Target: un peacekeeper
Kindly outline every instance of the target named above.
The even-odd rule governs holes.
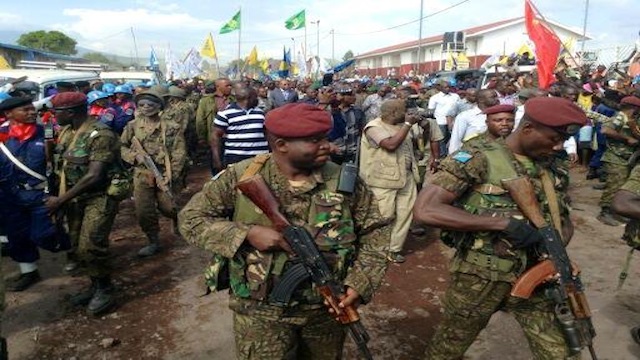
[[[477,134],[463,141],[462,149],[471,150],[481,147],[486,143],[498,140],[504,140],[513,131],[515,123],[515,116],[516,106],[505,104],[499,104],[484,109],[483,113],[487,115],[485,122],[488,129],[483,133]]]
[[[620,102],[620,111],[609,121],[603,122],[601,130],[602,134],[606,136],[607,140],[607,148],[602,157],[603,166],[607,175],[606,180],[605,187],[600,200],[601,211],[597,218],[601,222],[607,225],[614,226],[620,225],[620,223],[610,211],[610,207],[611,201],[615,193],[626,180],[629,174],[628,164],[632,154],[638,149],[638,145],[640,141],[640,132],[638,128],[640,121],[640,98],[633,96],[626,96]]]
[[[552,208],[559,208],[563,243],[568,243],[573,233],[573,226],[569,217],[565,181],[559,181],[560,175],[544,165],[562,150],[564,141],[586,123],[586,116],[579,107],[566,99],[540,97],[529,100],[525,105],[525,114],[518,127],[503,141],[486,142],[481,150],[461,150],[452,154],[442,161],[430,184],[426,185],[419,195],[414,208],[414,219],[431,226],[458,232],[449,244],[457,249],[451,265],[451,283],[443,300],[444,312],[443,319],[427,347],[425,360],[460,359],[495,312],[502,310],[512,313],[524,331],[535,359],[563,359],[568,357],[568,348],[555,318],[553,301],[545,297],[543,290],[538,287],[530,299],[520,299],[509,296],[513,283],[522,273],[536,264],[538,260],[532,252],[533,246],[543,239],[529,221],[523,220],[517,206],[502,187],[501,180],[526,175],[532,180],[546,220],[551,223]],[[550,207],[547,196],[541,187],[543,182],[554,184],[558,206]]]
[[[87,115],[87,96],[78,92],[69,92],[56,95],[51,100],[58,123],[62,128],[56,148],[57,162],[56,166],[60,179],[59,197],[50,197],[45,201],[51,215],[62,210],[68,223],[70,237],[77,246],[77,257],[81,266],[90,277],[91,285],[88,289],[73,295],[70,300],[75,305],[87,305],[87,312],[92,315],[99,315],[109,310],[114,304],[108,239],[118,208],[118,201],[107,194],[107,189],[111,181],[111,177],[120,161],[119,151],[120,145],[116,134],[107,126]]]
[[[342,301],[343,306],[368,303],[384,276],[390,233],[389,220],[381,217],[375,197],[362,180],[358,179],[354,195],[344,195],[336,191],[341,167],[329,161],[329,143],[326,136],[332,127],[330,114],[316,106],[296,102],[272,110],[266,115],[265,127],[272,152],[234,164],[204,186],[203,190],[192,198],[179,215],[180,231],[189,242],[231,260],[230,272],[231,292],[230,307],[234,312],[234,327],[237,359],[341,359],[345,330],[327,311],[319,294],[307,283],[297,289],[289,306],[279,307],[270,303],[268,299],[272,286],[291,265],[286,252],[291,250],[282,235],[271,228],[270,223],[256,207],[235,189],[238,178],[256,173],[261,174],[277,199],[283,212],[292,224],[305,227],[313,234],[320,249],[332,265],[337,278],[345,284],[346,296]]]
[[[132,142],[133,137],[138,139],[144,150],[151,158],[162,175],[165,183],[173,194],[177,192],[182,181],[182,176],[187,160],[187,154],[184,133],[185,126],[179,122],[183,116],[174,111],[162,112],[166,105],[160,88],[156,87],[135,95],[137,110],[136,118],[127,124],[121,136],[121,156],[124,161],[134,166],[133,192],[138,223],[148,238],[149,244],[140,249],[137,255],[141,257],[149,257],[154,255],[161,250],[159,236],[159,225],[158,210],[164,216],[177,223],[177,207],[171,196],[158,188],[164,184],[159,184],[151,170],[146,167],[143,155],[133,147]]]
[[[612,209],[615,213],[632,219],[626,224],[625,231],[623,238],[629,246],[636,250],[640,250],[640,165],[636,165],[631,172],[627,180],[616,193],[612,202]],[[640,344],[640,325],[631,329],[631,336],[636,343]]]

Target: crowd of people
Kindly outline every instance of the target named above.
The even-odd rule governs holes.
[[[429,359],[460,359],[495,311],[506,309],[512,312],[524,330],[535,358],[558,359],[575,355],[555,317],[552,300],[541,288],[528,299],[510,297],[512,282],[539,262],[540,234],[521,212],[501,181],[520,176],[530,178],[547,222],[553,225],[566,246],[573,234],[568,193],[570,164],[588,167],[587,178],[599,178],[604,185],[598,220],[613,227],[640,219],[637,160],[640,141],[640,79],[599,67],[592,72],[557,73],[557,81],[548,90],[535,87],[535,76],[510,69],[497,75],[483,88],[442,82],[429,84],[426,77],[345,79],[335,75],[331,81],[293,80],[265,81],[220,79],[177,81],[151,87],[104,83],[59,83],[50,100],[36,103],[19,91],[3,95],[0,104],[0,217],[4,253],[20,266],[20,276],[7,281],[8,291],[25,291],[42,278],[38,269],[39,249],[66,252],[65,271],[86,274],[87,288],[69,297],[72,304],[96,316],[114,309],[118,292],[113,285],[109,237],[121,201],[133,201],[137,220],[149,243],[137,252],[138,257],[151,257],[164,249],[159,216],[170,219],[174,234],[216,255],[204,275],[211,289],[229,289],[238,358],[340,358],[346,331],[333,317],[370,301],[383,278],[388,264],[405,262],[403,247],[409,233],[420,234],[429,226],[442,229],[441,239],[455,250],[451,283],[443,300],[444,316],[424,355]],[[299,263],[284,229],[246,193],[237,190],[239,184],[258,176],[266,182],[287,225],[300,228],[312,237],[335,278],[344,286],[329,313],[317,285],[305,278],[292,290],[288,303],[275,303],[269,295]],[[181,208],[175,199],[187,187],[187,175],[199,166],[209,169],[213,178]],[[628,234],[630,246],[637,246],[637,233]]]

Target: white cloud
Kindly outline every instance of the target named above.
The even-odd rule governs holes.
[[[19,15],[11,13],[0,12],[0,29],[7,30],[17,30],[16,27],[22,27],[26,25],[23,17]]]

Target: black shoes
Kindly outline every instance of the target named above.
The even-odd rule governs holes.
[[[17,278],[10,280],[7,285],[7,290],[9,291],[18,292],[23,291],[27,289],[33,285],[41,280],[38,269],[32,272],[20,274]]]

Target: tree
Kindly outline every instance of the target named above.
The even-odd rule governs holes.
[[[57,31],[49,31],[40,30],[22,34],[18,39],[17,44],[23,46],[31,48],[38,49],[49,52],[67,55],[74,55],[77,53],[76,46],[77,42],[73,39],[61,32]]]
[[[110,64],[114,62],[115,61],[110,60],[108,57],[101,53],[97,52],[90,52],[83,55],[82,58],[95,63]]]
[[[342,61],[346,61],[353,58],[354,56],[353,52],[351,51],[353,50],[348,50],[344,55],[342,59],[344,60]]]

